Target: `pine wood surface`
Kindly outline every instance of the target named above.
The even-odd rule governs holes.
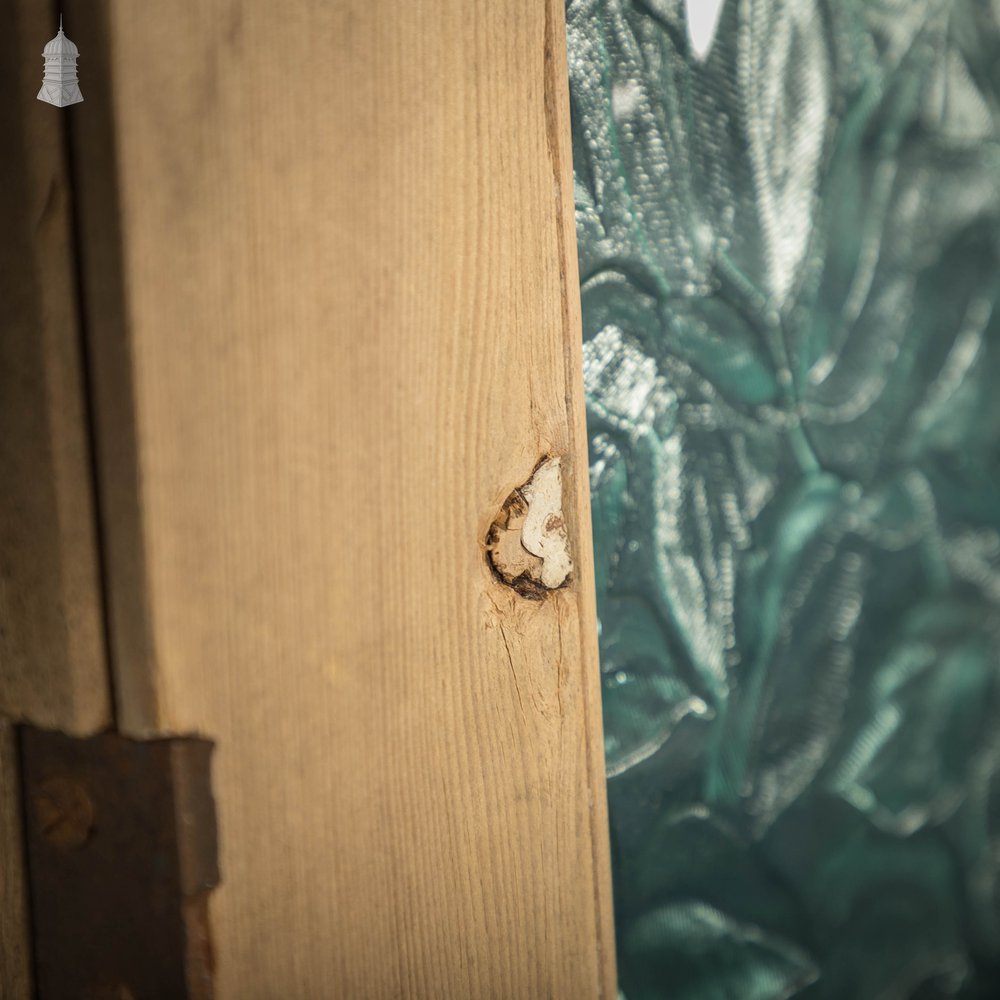
[[[254,0],[141,5],[111,0],[102,8],[65,0],[78,29],[85,102],[107,93],[109,122],[80,114],[74,123],[97,407],[102,498],[107,501],[111,631],[121,727],[133,735],[195,732],[217,741],[214,780],[220,825],[223,884],[210,903],[222,1000],[304,997],[613,998],[614,968],[583,405],[562,0],[423,0]],[[574,567],[569,585],[537,600],[520,596],[490,573],[485,539],[503,504],[546,456],[561,458],[564,518]]]

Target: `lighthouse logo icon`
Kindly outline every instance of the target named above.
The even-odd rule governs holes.
[[[78,47],[63,33],[61,15],[58,34],[45,45],[43,53],[45,67],[42,86],[37,96],[38,100],[49,103],[60,108],[82,102],[83,98],[78,84],[76,63],[79,55]]]

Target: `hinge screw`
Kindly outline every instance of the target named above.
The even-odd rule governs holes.
[[[38,825],[42,835],[47,842],[55,847],[68,850],[77,849],[85,844],[93,827],[96,816],[96,809],[90,795],[79,781],[63,777],[51,777],[40,784],[33,798]]]

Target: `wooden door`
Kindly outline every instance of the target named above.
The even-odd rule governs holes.
[[[614,997],[615,985],[581,370],[564,31],[561,1],[429,0],[408,5],[377,0],[186,1],[160,5],[64,0],[65,28],[79,46],[83,104],[64,110],[32,105],[23,120],[61,121],[68,136],[80,321],[85,335],[102,546],[109,657],[118,731],[136,738],[195,734],[215,741],[214,784],[223,882],[210,901],[218,997]],[[520,550],[527,522],[535,523],[534,552]]]

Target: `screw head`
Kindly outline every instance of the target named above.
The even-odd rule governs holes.
[[[37,822],[42,835],[48,843],[60,849],[71,850],[83,846],[88,839],[96,818],[96,808],[88,792],[80,782],[67,777],[52,777],[41,782],[34,794],[33,800]]]

